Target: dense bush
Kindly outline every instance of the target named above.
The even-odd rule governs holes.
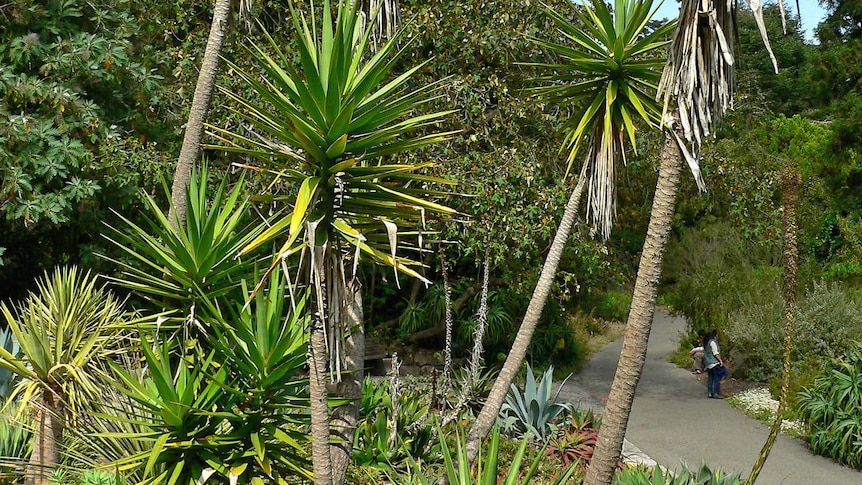
[[[723,223],[715,223],[700,229],[691,229],[673,241],[668,250],[666,270],[674,285],[667,294],[667,301],[675,310],[684,314],[694,330],[718,329],[721,338],[732,314],[742,308],[753,308],[776,301],[780,296],[780,268],[762,264],[771,260],[769,249],[759,248],[746,239],[739,229]],[[736,344],[731,340],[728,347],[722,338],[722,349],[727,352]]]
[[[818,369],[831,360],[838,357],[850,349],[854,337],[862,334],[862,299],[856,290],[843,287],[836,283],[821,283],[814,285],[803,297],[797,309],[794,331],[794,374],[798,377],[813,369]],[[731,316],[726,332],[727,339],[733,343],[733,354],[736,370],[754,380],[766,380],[780,375],[782,363],[783,336],[782,323],[784,311],[781,299],[777,295],[772,300],[755,305],[747,305]]]
[[[813,452],[830,457],[839,462],[857,469],[862,469],[862,448],[859,444],[862,433],[862,344],[856,343],[847,354],[832,361],[828,369],[809,387],[802,390],[799,394],[800,411],[807,424],[810,444]]]

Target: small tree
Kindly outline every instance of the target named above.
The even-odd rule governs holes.
[[[446,139],[451,133],[413,134],[442,120],[449,112],[418,114],[419,109],[437,97],[442,80],[411,91],[405,85],[421,64],[387,81],[393,66],[410,45],[398,46],[403,36],[398,32],[372,55],[367,55],[373,21],[362,27],[356,16],[359,2],[339,1],[335,19],[329,0],[324,1],[320,26],[313,13],[301,15],[290,2],[294,27],[297,33],[299,66],[268,36],[271,55],[255,44],[250,48],[265,76],[263,80],[232,66],[260,97],[260,101],[245,100],[224,89],[254,135],[212,127],[212,131],[224,143],[216,148],[254,157],[262,162],[254,169],[275,177],[272,186],[280,192],[266,195],[274,200],[282,199],[281,188],[299,187],[280,219],[242,250],[243,255],[280,236],[285,239],[270,266],[271,271],[292,255],[301,255],[299,284],[312,288],[309,355],[314,477],[316,485],[342,482],[355,424],[345,423],[340,438],[347,445],[330,445],[326,382],[328,373],[348,398],[357,399],[360,391],[362,357],[362,317],[357,268],[361,256],[393,268],[397,282],[399,272],[420,278],[417,261],[399,256],[399,248],[422,249],[426,220],[435,215],[452,215],[456,212],[431,200],[444,193],[430,188],[434,184],[452,184],[446,180],[419,174],[434,163],[406,163],[396,158],[420,147]],[[332,457],[342,464],[333,478]],[[405,234],[416,235],[415,243],[406,243]]]
[[[18,396],[22,407],[29,407],[35,424],[35,443],[24,482],[29,485],[46,484],[59,461],[65,426],[93,402],[99,400],[102,394],[101,371],[113,356],[127,352],[126,342],[133,330],[145,320],[124,310],[121,301],[98,284],[95,276],[72,267],[56,269],[52,275],[46,274],[38,283],[38,289],[18,305],[0,304],[0,309],[20,346],[22,357],[17,357],[0,346],[0,365],[21,377],[8,402],[12,403]]]

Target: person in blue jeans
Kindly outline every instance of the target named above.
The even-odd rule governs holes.
[[[720,350],[716,340],[717,332],[715,329],[706,334],[704,341],[704,367],[708,372],[707,389],[709,398],[724,399],[720,392],[720,385],[724,372],[724,362],[720,354]]]

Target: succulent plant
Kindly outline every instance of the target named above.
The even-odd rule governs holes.
[[[525,387],[523,392],[513,384],[499,415],[498,420],[503,431],[508,435],[519,437],[529,432],[538,439],[546,443],[557,434],[556,419],[573,409],[571,404],[558,402],[559,395],[565,383],[571,374],[561,383],[556,393],[553,393],[553,366],[549,368],[539,380],[535,379],[531,367],[527,363],[527,377]]]

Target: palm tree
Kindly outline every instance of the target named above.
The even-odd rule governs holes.
[[[253,134],[211,127],[214,135],[223,142],[218,148],[260,160],[258,166],[243,165],[274,177],[273,192],[263,197],[273,201],[292,200],[284,215],[241,251],[243,255],[280,236],[285,239],[270,266],[272,270],[290,256],[299,254],[301,261],[297,283],[313,288],[309,351],[314,480],[316,484],[341,483],[343,471],[332,475],[326,375],[336,382],[347,381],[357,397],[361,380],[361,356],[348,367],[344,355],[350,337],[361,336],[357,271],[360,256],[394,269],[396,282],[400,272],[425,280],[416,269],[420,262],[399,255],[399,248],[421,250],[425,223],[431,217],[455,215],[455,211],[431,200],[447,193],[430,188],[432,184],[452,184],[447,180],[418,174],[433,163],[402,163],[396,156],[447,138],[451,133],[412,134],[440,122],[449,112],[417,114],[418,109],[437,97],[443,80],[410,91],[406,83],[422,64],[387,81],[391,70],[410,44],[396,47],[402,37],[399,31],[375,53],[367,54],[372,27],[357,22],[357,2],[339,1],[335,20],[329,0],[324,1],[320,26],[313,14],[299,14],[291,3],[292,20],[297,33],[299,66],[295,66],[272,38],[268,37],[270,54],[255,44],[250,49],[265,74],[264,79],[233,67],[259,96],[260,101],[244,100],[228,90],[223,90]],[[349,445],[333,447],[335,453],[349,456]],[[352,429],[343,429],[343,441],[352,443]],[[296,186],[296,195],[284,195]],[[406,235],[417,237],[407,244]]]
[[[172,209],[170,216],[171,226],[176,233],[184,223],[186,216],[186,193],[192,169],[200,151],[201,141],[218,70],[220,54],[230,20],[231,8],[231,0],[216,0],[213,11],[213,18],[190,109],[180,153],[175,170],[171,192]],[[240,4],[246,6],[246,1]]]
[[[73,268],[59,268],[38,282],[38,293],[32,293],[18,305],[0,304],[0,308],[20,347],[21,357],[12,354],[5,347],[0,347],[0,365],[21,378],[9,399],[8,404],[20,397],[20,406],[30,408],[35,426],[35,441],[25,479],[27,485],[47,484],[53,469],[60,461],[60,448],[66,423],[98,400],[102,393],[101,370],[113,356],[126,352],[128,348],[121,345],[144,320],[125,311],[120,300],[98,285],[95,276]]]
[[[524,318],[510,352],[485,404],[468,436],[467,445],[470,458],[475,458],[482,440],[491,429],[514,377],[521,365],[550,291],[566,240],[574,222],[584,187],[588,186],[590,214],[605,235],[609,234],[615,202],[614,180],[616,167],[624,160],[626,139],[635,147],[635,120],[639,119],[649,125],[659,125],[660,106],[654,100],[655,84],[658,80],[663,61],[655,53],[668,43],[664,40],[674,28],[671,22],[648,34],[644,30],[653,13],[651,1],[617,0],[613,14],[602,0],[593,0],[573,14],[579,26],[545,5],[545,10],[557,26],[560,41],[534,39],[540,46],[557,57],[559,61],[531,64],[546,72],[535,80],[543,85],[532,90],[534,94],[550,101],[566,104],[579,103],[585,107],[565,125],[565,139],[562,150],[567,150],[569,169],[574,162],[587,134],[590,140],[580,178],[566,206],[565,211]]]
[[[729,0],[683,0],[677,29],[658,89],[664,100],[663,126],[665,135],[655,196],[638,272],[620,358],[605,409],[594,455],[585,480],[586,485],[610,484],[621,450],[636,388],[642,372],[654,313],[662,261],[672,221],[683,161],[687,163],[701,189],[703,184],[698,163],[701,142],[711,133],[732,99],[733,87],[733,55],[731,33],[735,31],[733,5]],[[770,55],[775,63],[767,40],[760,1],[752,0],[750,4]]]
[[[174,174],[171,190],[171,212],[169,218],[172,227],[176,233],[184,223],[187,209],[185,194],[187,190],[194,165],[200,153],[201,141],[218,71],[220,54],[231,16],[231,0],[216,0],[213,10],[213,18],[191,105],[181,148]],[[398,10],[396,0],[366,0],[363,7],[367,16],[379,10],[380,14],[373,23],[373,37],[375,44],[378,40],[388,38],[395,29],[398,21]],[[251,3],[249,0],[239,1],[240,16],[248,11]]]

